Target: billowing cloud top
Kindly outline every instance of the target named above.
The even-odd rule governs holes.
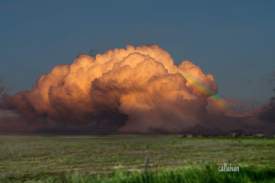
[[[68,126],[79,126],[87,128],[103,128],[121,131],[132,132],[147,132],[153,130],[175,132],[190,128],[203,121],[207,108],[209,98],[217,93],[217,89],[214,77],[210,74],[205,74],[200,68],[189,61],[184,61],[177,66],[168,52],[156,45],[134,47],[130,46],[124,49],[114,49],[95,56],[85,55],[78,56],[71,65],[59,65],[53,68],[51,72],[41,76],[32,90],[21,92],[16,95],[9,98],[10,105],[26,117],[32,119],[41,118],[45,119],[49,123]]]

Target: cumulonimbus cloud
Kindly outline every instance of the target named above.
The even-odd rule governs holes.
[[[221,99],[215,99],[217,92],[217,87],[213,75],[204,73],[201,69],[190,61],[183,61],[178,65],[176,65],[168,52],[156,45],[146,45],[137,47],[131,46],[127,46],[126,48],[110,50],[104,53],[93,56],[83,54],[79,56],[69,65],[59,65],[54,67],[51,72],[40,77],[32,90],[20,92],[13,96],[6,98],[6,105],[11,109],[15,110],[28,121],[35,121],[31,123],[41,123],[42,125],[33,125],[40,127],[50,126],[67,127],[96,130],[100,129],[123,132],[150,132],[154,131],[173,132],[179,132],[194,128],[201,125],[207,126],[207,120],[211,111],[220,111],[220,108],[225,108],[225,102]],[[216,114],[215,115],[222,116],[222,114]]]
[[[135,47],[131,45],[124,49],[114,49],[95,56],[83,55],[78,56],[71,65],[58,65],[48,74],[41,76],[32,90],[21,92],[16,95],[9,98],[10,105],[15,108],[26,117],[31,118],[46,118],[64,125],[91,126],[102,126],[108,128],[108,125],[122,131],[149,131],[153,129],[157,129],[171,131],[178,131],[182,129],[191,127],[199,123],[205,115],[208,97],[216,94],[217,90],[216,84],[212,75],[208,74],[204,74],[200,68],[189,61],[184,61],[177,66],[169,54],[163,49],[156,45]]]

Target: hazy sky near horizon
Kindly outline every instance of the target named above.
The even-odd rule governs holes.
[[[248,0],[238,1],[212,0],[208,1],[200,0],[179,1],[145,0],[134,1],[128,0],[74,0],[45,1],[29,0],[24,1],[16,0],[0,0],[0,77],[8,87],[10,91],[14,92],[30,88],[41,74],[49,71],[54,65],[71,63],[75,56],[81,53],[93,53],[102,52],[111,48],[124,47],[128,44],[138,45],[155,43],[168,51],[177,63],[184,59],[190,59],[204,70],[214,75],[219,87],[219,93],[223,96],[246,101],[265,102],[272,94],[271,78],[275,70],[275,1],[269,0]]]

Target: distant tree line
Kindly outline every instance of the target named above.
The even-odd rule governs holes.
[[[0,81],[0,97],[2,97],[6,92],[6,90],[2,83]]]
[[[265,106],[262,113],[260,113],[260,118],[266,120],[273,122],[275,122],[275,85],[273,91],[274,92],[274,96],[270,98],[270,99],[269,103]],[[273,80],[273,84],[275,84],[275,72],[272,79]]]

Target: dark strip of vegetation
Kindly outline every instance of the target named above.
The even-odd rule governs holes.
[[[249,183],[253,182],[270,183],[275,182],[275,169],[268,168],[252,167],[241,167],[239,172],[219,172],[217,166],[211,166],[200,167],[184,168],[180,168],[167,170],[151,171],[131,172],[117,171],[111,174],[105,175],[92,175],[75,173],[69,174],[56,175],[46,174],[42,174],[30,176],[16,177],[1,177],[0,182],[11,183],[23,183],[21,182],[30,183],[224,183],[222,182],[231,183]]]

